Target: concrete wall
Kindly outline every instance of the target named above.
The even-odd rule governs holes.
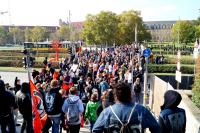
[[[186,126],[186,133],[200,133],[200,110],[193,104],[191,100],[185,92],[184,90],[178,90],[178,91],[182,96],[182,100],[179,106],[181,108],[185,109],[186,113],[186,117],[187,121]],[[169,84],[165,82],[157,77],[153,75],[151,75],[149,79],[149,83],[151,84],[152,92],[152,101],[151,106],[150,106],[152,110],[155,114],[157,116],[159,116],[160,112],[160,107],[163,103],[164,98],[163,97],[166,90],[173,89],[173,87]]]

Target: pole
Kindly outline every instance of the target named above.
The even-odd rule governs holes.
[[[137,42],[137,24],[136,22],[135,29],[135,42],[137,45],[138,40]]]
[[[30,67],[30,51],[28,51],[26,59],[27,65],[27,71],[29,82],[31,79],[30,70],[31,72]]]
[[[146,102],[147,96],[146,98],[147,88],[147,80],[148,70],[147,66],[148,62],[148,57],[145,57],[146,62],[145,67],[144,80],[144,92],[143,101],[143,105],[146,106]]]

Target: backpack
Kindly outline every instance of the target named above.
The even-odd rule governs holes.
[[[68,104],[69,106],[67,112],[67,120],[69,124],[75,124],[79,122],[80,121],[79,114],[79,109],[77,104],[78,100],[77,101],[72,103],[72,101],[71,103],[69,99],[67,99]]]
[[[131,119],[133,112],[134,112],[137,105],[137,103],[135,103],[134,107],[133,107],[129,116],[128,119],[127,123],[123,123],[116,114],[113,109],[111,105],[110,107],[112,112],[117,119],[118,121],[121,125],[121,127],[119,131],[116,131],[116,130],[113,132],[118,133],[142,133],[141,118],[142,117],[138,117],[139,123],[140,124],[136,124],[130,125],[129,123]]]

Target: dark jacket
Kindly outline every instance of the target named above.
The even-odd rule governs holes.
[[[170,90],[166,92],[164,96],[164,103],[161,107],[161,112],[159,118],[159,124],[161,128],[161,133],[167,133],[171,132],[173,133],[177,132],[178,133],[185,133],[186,123],[186,117],[185,110],[177,107],[181,101],[182,99],[181,95],[177,92],[172,90]]]
[[[0,118],[3,117],[4,117],[12,113],[12,111],[14,108],[16,104],[15,100],[15,96],[10,92],[5,90],[5,85],[3,81],[1,79],[0,81],[0,107],[1,105],[0,114]]]
[[[16,93],[18,108],[19,108],[19,112],[22,114],[24,119],[32,119],[32,105],[30,93],[30,87],[28,83],[23,83],[22,86],[21,90],[20,90]]]
[[[62,110],[61,107],[62,109],[63,99],[62,101],[62,96],[59,92],[57,88],[51,88],[53,89],[49,89],[51,90],[45,94],[45,105],[46,111],[49,116],[52,115],[57,115],[61,114]]]

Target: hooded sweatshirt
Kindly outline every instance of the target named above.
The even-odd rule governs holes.
[[[76,104],[78,108],[79,114],[76,115],[79,115],[79,118],[82,113],[83,113],[84,109],[82,101],[79,99],[79,96],[73,95],[69,95],[69,96],[64,102],[63,107],[62,105],[62,110],[64,113],[68,113],[68,110],[70,106],[68,105],[72,104]],[[75,123],[68,123],[72,125],[76,125],[80,124],[80,118],[79,121]]]
[[[87,118],[91,121],[95,122],[97,118],[97,110],[100,105],[98,101],[89,101],[87,104],[86,108],[85,117],[86,118]]]
[[[182,99],[181,95],[177,92],[173,90],[170,90],[166,92],[164,96],[164,103],[161,107],[161,112],[159,118],[159,124],[161,128],[161,133],[185,133],[186,123],[186,117],[185,110],[177,107],[180,103]]]

